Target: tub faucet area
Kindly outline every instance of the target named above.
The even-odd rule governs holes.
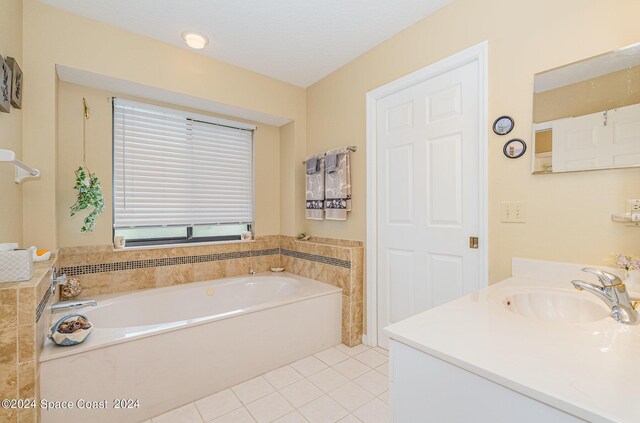
[[[86,300],[69,301],[57,302],[51,305],[51,309],[53,313],[65,310],[69,310],[86,307],[93,306],[97,306],[97,301],[92,299],[88,299]]]
[[[616,275],[599,269],[591,268],[582,268],[583,271],[597,276],[602,286],[598,286],[587,282],[575,280],[570,283],[579,291],[585,290],[595,295],[604,301],[611,310],[613,318],[618,322],[629,325],[635,325],[640,324],[640,317],[635,308],[637,303],[630,298],[625,285]]]

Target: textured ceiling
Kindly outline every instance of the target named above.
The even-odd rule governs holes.
[[[307,87],[363,53],[452,1],[446,0],[175,0],[40,0],[44,3],[180,47],[187,48],[180,36],[183,31],[190,30],[206,34],[211,42],[201,53],[229,63],[303,87]]]

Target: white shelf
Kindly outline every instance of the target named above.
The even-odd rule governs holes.
[[[15,153],[10,150],[0,149],[0,162],[3,162],[13,164],[15,167],[15,182],[20,183],[29,178],[35,178],[40,176],[40,173],[38,169],[31,168],[22,162],[16,159]]]
[[[635,212],[633,213],[627,212],[625,213],[616,213],[611,215],[611,220],[615,222],[627,223],[627,226],[636,226],[636,227],[640,226],[640,213]]]

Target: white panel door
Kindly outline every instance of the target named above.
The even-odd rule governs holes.
[[[605,119],[604,113],[596,113],[578,117],[561,119],[553,122],[552,131],[552,169],[556,172],[595,168],[612,166],[610,149],[611,145],[611,128],[604,125]]]
[[[480,227],[479,106],[479,91],[478,62],[473,62],[380,99],[377,103],[377,223],[378,245],[377,257],[378,305],[378,344],[386,349],[389,341],[382,331],[385,326],[478,289],[479,285],[479,250],[469,248],[469,238],[477,235]]]
[[[636,104],[630,106],[622,107],[608,112],[608,124],[611,128],[612,132],[612,146],[611,150],[613,167],[623,167],[640,165],[640,104]]]
[[[552,122],[553,136],[553,145],[552,158],[554,171],[566,171],[586,169],[635,166],[640,164],[640,105],[632,105],[602,112],[571,118],[560,119]]]

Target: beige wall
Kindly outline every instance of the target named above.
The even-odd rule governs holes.
[[[112,218],[112,116],[111,104],[107,99],[113,96],[141,101],[148,101],[117,93],[109,92],[63,82],[58,82],[58,120],[57,187],[56,204],[60,247],[111,244]],[[280,217],[279,208],[271,205],[280,203],[280,133],[279,128],[249,121],[258,127],[254,134],[255,208],[255,231],[257,235],[280,235]],[[87,122],[87,138],[86,165],[100,178],[105,200],[105,212],[96,219],[96,229],[89,233],[81,233],[80,228],[86,213],[82,213],[73,217],[69,217],[69,208],[75,201],[77,192],[73,188],[75,181],[74,172],[82,161],[82,97],[87,99],[90,110],[90,118]],[[179,109],[210,115],[210,113],[182,108]],[[150,103],[167,107],[176,107],[171,105],[154,102]]]
[[[15,176],[14,166],[0,163],[0,242],[15,242],[22,243],[22,193],[23,185],[17,185],[14,181]],[[0,13],[0,55],[5,59],[9,56],[15,58],[24,71],[22,48],[22,0],[7,0],[2,2],[2,13]],[[10,113],[0,113],[0,149],[6,149],[14,151],[20,160],[22,156],[22,110],[12,108]],[[34,183],[32,180],[24,184]]]
[[[602,111],[640,103],[640,65],[630,68],[555,89],[534,94],[533,115],[533,123],[539,123],[569,117],[581,116]]]
[[[305,180],[304,169],[302,162],[306,156],[307,147],[305,143],[301,141],[305,138],[298,136],[297,131],[305,130],[298,125],[291,123],[280,127],[281,150],[280,155],[281,171],[281,201],[280,205],[281,221],[281,234],[291,236],[296,235],[303,231],[305,224],[304,216],[305,212]]]
[[[24,240],[28,243],[36,243],[48,249],[57,245],[56,222],[65,216],[57,216],[55,193],[56,185],[56,64],[104,75],[188,95],[291,119],[295,122],[295,144],[304,145],[306,132],[305,93],[303,89],[185,50],[47,6],[35,0],[24,0],[24,38],[25,102],[31,107],[24,117],[24,159],[41,169],[42,179],[24,188]],[[302,203],[287,205],[287,207],[303,207]]]
[[[598,0],[541,0],[537,1],[489,0],[455,0],[453,3],[371,50],[307,89],[307,148],[309,152],[323,151],[336,146],[354,144],[360,148],[353,156],[352,182],[354,195],[353,212],[347,222],[306,222],[312,235],[364,240],[366,235],[365,192],[365,95],[369,91],[484,40],[489,40],[489,117],[491,121],[502,113],[515,117],[516,127],[511,135],[531,142],[533,74],[615,49],[640,41],[640,28],[637,24],[640,3],[633,0],[606,2]],[[494,282],[510,275],[510,260],[514,256],[599,264],[607,255],[617,252],[640,254],[640,230],[611,222],[610,213],[624,210],[624,199],[640,197],[640,170],[632,169],[536,176],[530,175],[531,151],[520,160],[509,160],[502,155],[502,148],[506,138],[489,133],[489,170],[490,280]],[[524,199],[527,205],[525,224],[500,224],[500,202]]]
[[[280,227],[283,234],[293,236],[295,231],[295,208],[287,207],[295,201],[295,182],[293,165],[295,161],[295,126],[292,122],[288,124],[280,127],[280,153],[281,175],[280,185],[281,201],[279,205],[280,209]]]

